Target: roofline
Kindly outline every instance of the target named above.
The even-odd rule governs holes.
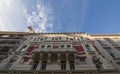
[[[120,36],[120,34],[90,34],[90,36]]]
[[[40,33],[32,33],[26,32],[22,32],[8,31],[0,31],[0,34],[6,35],[4,34],[8,34],[12,35],[10,34],[14,35],[18,34],[19,35],[31,35],[44,34],[88,34],[86,32],[54,32]],[[120,34],[89,34],[91,36],[120,36]]]
[[[0,34],[24,34],[22,35],[27,34],[33,35],[40,34],[87,34],[84,32],[53,32],[41,33],[35,33],[23,32],[19,32],[7,31],[0,31]]]

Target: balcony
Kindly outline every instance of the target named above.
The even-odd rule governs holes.
[[[77,51],[73,48],[53,48],[55,49],[51,48],[47,49],[48,48],[42,48],[34,50],[33,49],[33,53],[38,52],[75,52]]]

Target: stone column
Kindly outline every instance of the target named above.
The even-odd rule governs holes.
[[[36,69],[36,70],[40,70],[41,66],[41,61],[39,61],[39,63]]]
[[[77,53],[74,53],[74,60],[78,59],[77,58]]]
[[[40,64],[43,60],[43,53],[40,53],[40,62],[39,60]]]
[[[68,58],[69,54],[70,53],[66,53],[66,70],[69,70],[69,56]]]
[[[40,53],[40,57],[38,66],[37,66],[36,70],[40,70],[42,59],[43,61],[42,56],[43,58],[43,53]]]
[[[47,62],[50,63],[51,61],[51,55],[53,54],[49,53],[48,54],[48,58]]]
[[[32,65],[34,63],[35,59],[35,54],[36,53],[32,54]]]
[[[59,53],[57,53],[57,62],[60,63],[60,58],[61,54]]]
[[[66,61],[68,61],[69,60],[68,55],[69,57],[69,53],[66,53]]]

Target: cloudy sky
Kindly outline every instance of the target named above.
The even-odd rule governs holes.
[[[37,32],[78,32],[97,33],[120,33],[120,0],[0,0],[0,31],[20,31],[24,32],[28,31],[27,26],[33,26],[33,29]]]

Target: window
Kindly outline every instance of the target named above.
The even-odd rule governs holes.
[[[41,48],[45,48],[45,45],[42,45]]]
[[[116,49],[120,51],[120,47],[115,47]]]
[[[96,40],[101,44],[99,45],[105,46],[106,44],[101,40]]]
[[[61,61],[61,70],[66,70],[66,62],[65,61]]]
[[[111,48],[107,49],[104,49],[114,58],[118,58],[118,56],[117,55],[113,53]]]
[[[46,70],[47,62],[48,61],[43,61],[42,65],[41,66],[41,70]]]
[[[27,46],[28,45],[24,45],[20,50],[21,51],[25,51],[25,49]]]
[[[85,45],[85,46],[87,50],[87,51],[91,51],[91,49],[89,45]]]
[[[75,61],[69,61],[70,69],[70,70],[74,70],[75,69],[74,62]]]
[[[81,37],[80,36],[81,40],[85,40],[83,39],[85,38]]]
[[[66,46],[62,45],[61,44],[61,48],[64,48]]]
[[[33,68],[31,69],[36,70],[37,67],[39,62],[37,61],[33,64]]]
[[[68,37],[65,38],[68,40]]]
[[[55,38],[55,40],[58,40],[58,38]]]
[[[54,40],[54,37],[52,37],[52,40]]]
[[[5,67],[6,70],[10,70],[9,69],[13,64],[15,62],[9,62]]]
[[[112,39],[108,38],[103,38],[111,44],[111,45],[115,45],[115,43]]]
[[[42,38],[39,40],[42,41],[44,39]]]
[[[73,38],[70,38],[70,40],[73,40]]]
[[[59,40],[61,40],[61,37],[59,37]]]
[[[51,45],[48,45],[47,48],[51,48]]]
[[[47,37],[43,38],[46,40],[47,40]]]
[[[67,45],[67,48],[70,48],[71,46],[72,45]]]
[[[86,58],[86,56],[77,57],[81,60],[80,61],[81,64],[86,64],[86,60],[85,62]]]
[[[117,65],[120,66],[120,62],[116,62]]]

